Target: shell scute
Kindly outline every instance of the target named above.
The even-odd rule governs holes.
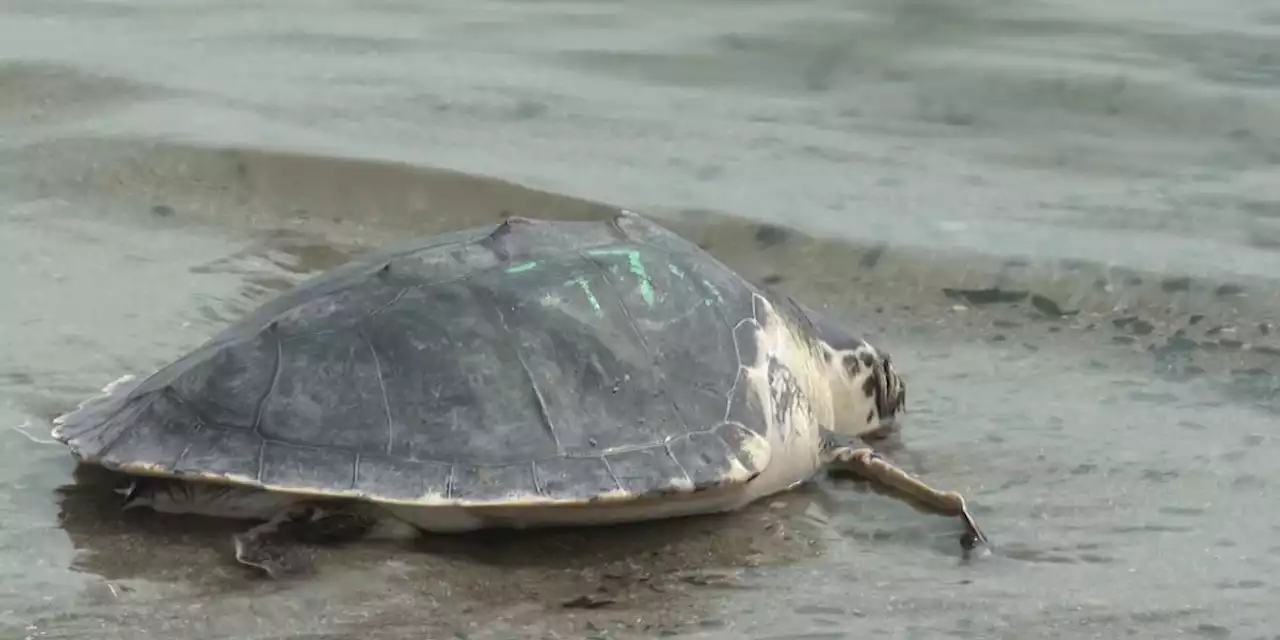
[[[511,501],[522,501],[523,497],[538,495],[532,463],[505,465],[456,465],[451,484],[451,499],[464,503],[501,503]]]
[[[259,481],[268,486],[297,487],[325,487],[330,493],[352,489],[355,477],[356,456],[353,451],[337,448],[304,447],[269,441],[263,444]]]
[[[622,490],[637,495],[655,491],[677,492],[692,489],[693,483],[684,469],[669,452],[667,447],[659,445],[610,454],[606,459]],[[661,482],[654,481],[661,478]]]
[[[359,457],[353,490],[362,495],[381,496],[388,499],[429,504],[440,504],[448,502],[449,484],[452,468],[450,463],[431,461],[420,461],[379,454],[366,454]]]
[[[693,490],[704,490],[744,482],[749,474],[743,471],[737,461],[737,454],[717,433],[705,431],[692,433],[687,437],[671,441],[670,446],[674,457],[692,480]]]
[[[540,494],[572,500],[585,500],[594,496],[620,490],[619,480],[615,479],[611,471],[609,463],[602,457],[561,457],[535,462],[535,472]]]
[[[175,442],[185,446],[180,457],[175,457],[174,472],[180,474],[207,474],[232,477],[247,477],[257,479],[261,464],[260,457],[263,439],[250,429],[204,425],[181,439],[175,438]]]

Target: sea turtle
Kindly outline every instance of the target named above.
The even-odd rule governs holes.
[[[965,549],[985,540],[959,494],[932,489],[880,457],[858,438],[892,428],[905,407],[906,390],[888,355],[809,308],[752,284],[697,246],[638,214],[624,211],[604,221],[555,221],[518,218],[373,252],[300,284],[228,327],[196,350],[144,379],[123,378],[57,420],[52,433],[83,463],[96,463],[132,477],[124,506],[258,520],[260,524],[234,537],[236,559],[277,577],[305,567],[290,542],[394,537],[504,527],[595,525],[727,511],[804,483],[828,466],[838,466],[884,485],[918,507],[963,519]]]

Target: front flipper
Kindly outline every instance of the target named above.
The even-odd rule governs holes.
[[[270,520],[233,537],[236,559],[243,564],[257,568],[278,579],[310,572],[311,560],[302,545],[306,543],[329,544],[353,541],[367,537],[378,524],[378,518],[344,505],[323,505],[311,503],[298,503],[277,514]]]
[[[832,468],[851,473],[873,482],[881,492],[901,500],[920,510],[949,517],[960,517],[965,525],[965,532],[960,540],[965,551],[970,551],[980,544],[988,547],[989,542],[968,510],[964,498],[957,492],[937,490],[886,460],[870,448],[855,448],[847,446],[839,446],[828,450],[829,464]]]

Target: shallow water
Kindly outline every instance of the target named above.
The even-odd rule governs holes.
[[[832,2],[450,2],[274,3],[9,1],[0,15],[0,275],[0,421],[0,479],[0,638],[689,637],[1115,638],[1280,637],[1280,514],[1273,507],[1280,432],[1280,10],[1261,0],[1074,3]],[[45,443],[50,418],[124,373],[144,374],[178,356],[273,293],[368,246],[519,215],[596,218],[621,205],[656,216],[747,274],[844,320],[893,352],[912,388],[904,465],[941,487],[964,491],[998,546],[992,557],[960,563],[955,524],[832,480],[730,516],[605,530],[426,541],[415,550],[374,546],[317,550],[318,575],[302,582],[263,583],[227,560],[227,537],[239,524],[120,514],[103,483],[76,484],[64,449]]]

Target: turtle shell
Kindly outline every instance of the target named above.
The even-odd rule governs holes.
[[[302,283],[224,330],[198,349],[136,384],[125,385],[59,419],[53,435],[70,446],[77,458],[126,472],[239,484],[303,494],[354,497],[408,505],[490,505],[578,503],[690,492],[749,481],[770,463],[768,424],[761,402],[743,382],[745,363],[755,362],[763,293],[698,247],[638,215],[625,213],[605,222],[569,222],[514,219],[370,254]]]

